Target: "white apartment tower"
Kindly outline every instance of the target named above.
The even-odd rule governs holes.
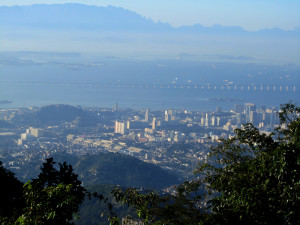
[[[126,130],[125,125],[126,124],[121,122],[115,121],[115,133],[117,133],[124,134]]]

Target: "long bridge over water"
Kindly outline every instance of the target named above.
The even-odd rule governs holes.
[[[263,85],[255,84],[142,84],[108,83],[86,83],[64,82],[12,82],[6,81],[8,82],[0,82],[0,84],[7,85],[23,85],[40,86],[44,85],[51,86],[61,86],[84,87],[109,87],[132,88],[143,88],[141,89],[149,88],[153,89],[158,88],[163,89],[191,89],[212,90],[218,90],[241,91],[286,91],[295,92],[300,89],[300,85],[280,85],[276,84],[276,85],[272,84],[268,85],[264,84]]]

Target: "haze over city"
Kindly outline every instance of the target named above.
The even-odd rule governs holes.
[[[300,0],[227,0],[154,0],[150,1],[142,0],[0,0],[0,179],[5,190],[0,192],[0,224],[74,224],[78,225],[119,224],[220,224],[299,224],[299,209],[300,159],[299,141],[300,91]]]

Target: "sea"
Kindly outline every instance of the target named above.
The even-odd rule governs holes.
[[[246,63],[218,62],[195,62],[172,60],[154,60],[150,61],[103,59],[87,63],[86,62],[74,63],[67,62],[59,63],[42,63],[8,64],[0,65],[0,109],[4,109],[50,105],[51,104],[66,104],[86,107],[111,108],[117,103],[122,108],[163,110],[171,108],[176,109],[185,109],[191,111],[213,111],[220,106],[225,112],[233,109],[235,104],[253,103],[258,106],[277,107],[287,102],[300,103],[299,67],[295,65],[273,65]]]

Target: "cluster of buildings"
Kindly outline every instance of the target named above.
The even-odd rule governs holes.
[[[243,128],[243,124],[250,123],[259,128],[263,132],[269,132],[273,130],[275,126],[279,126],[278,109],[276,108],[267,108],[264,106],[257,108],[255,104],[251,103],[245,103],[244,105],[240,104],[236,104],[230,112],[222,112],[221,108],[217,106],[217,110],[212,112],[189,112],[186,110],[177,110],[171,109],[163,111],[158,114],[153,112],[149,113],[149,109],[144,110],[144,118],[141,114],[130,117],[124,117],[114,121],[114,133],[123,135],[130,139],[142,142],[155,142],[173,141],[178,142],[198,138],[197,140],[202,143],[206,141],[218,141],[218,140],[230,137],[230,132],[232,132],[238,128]],[[137,130],[135,125],[133,129],[131,125],[138,121],[143,123]],[[183,126],[186,126],[186,133],[176,129]]]
[[[202,126],[209,127],[219,127],[225,130],[229,131],[233,131],[237,128],[242,128],[243,124],[250,123],[262,130],[270,131],[277,125],[279,124],[279,119],[277,115],[279,109],[275,108],[266,108],[264,105],[257,109],[255,104],[251,103],[245,103],[244,105],[240,104],[236,104],[233,110],[226,116],[220,112],[219,113],[215,112],[211,112],[205,113],[205,116],[202,116],[200,123]]]
[[[26,131],[25,133],[21,133],[20,138],[19,140],[18,138],[18,142],[17,142],[19,146],[23,145],[31,141],[36,141],[37,139],[38,138],[43,136],[43,132],[42,130],[37,128],[29,127],[30,128],[26,129]]]
[[[93,108],[84,109],[89,111],[94,118],[99,118],[98,122],[88,126],[80,127],[76,121],[70,122],[63,121],[55,126],[44,125],[43,127],[30,127],[30,120],[16,128],[5,129],[6,134],[10,134],[9,150],[14,157],[26,156],[26,160],[31,160],[35,157],[40,159],[51,155],[51,153],[60,151],[66,153],[79,155],[92,154],[97,154],[97,152],[112,152],[131,155],[147,162],[154,163],[165,168],[179,171],[185,175],[187,171],[191,172],[198,162],[205,159],[210,150],[210,146],[234,135],[233,131],[237,128],[242,129],[244,123],[251,123],[258,127],[261,132],[270,132],[277,126],[279,126],[279,120],[277,116],[278,108],[268,108],[263,106],[259,107],[252,103],[236,104],[232,110],[228,112],[223,112],[219,106],[215,111],[205,112],[169,109],[164,111],[146,109],[140,110],[122,109],[116,104],[113,109]],[[7,121],[13,119],[14,115],[18,114],[22,115],[21,110],[2,112],[2,118],[7,118]],[[3,134],[1,138],[5,138]]]

